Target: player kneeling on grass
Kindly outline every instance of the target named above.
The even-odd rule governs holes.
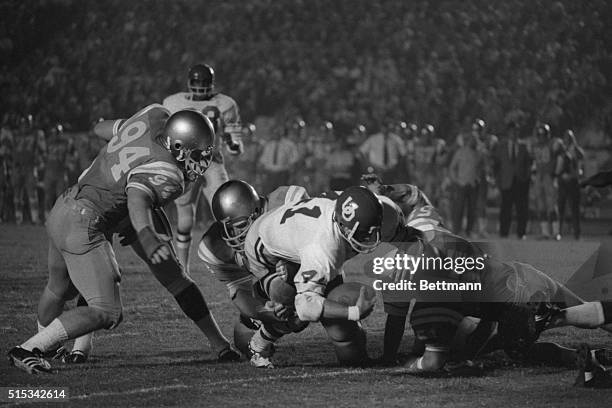
[[[210,272],[221,282],[227,286],[230,298],[240,312],[240,317],[235,326],[235,343],[239,350],[248,355],[248,342],[254,331],[261,325],[298,329],[302,325],[297,321],[294,311],[280,303],[258,295],[259,286],[246,266],[244,255],[244,241],[249,227],[257,217],[282,205],[309,198],[306,189],[298,186],[281,186],[265,197],[260,197],[252,186],[242,180],[229,180],[220,186],[213,196],[211,207],[213,214],[217,220],[205,231],[198,245],[198,255]]]
[[[334,200],[327,198],[314,198],[292,205],[286,205],[259,218],[250,229],[247,235],[245,248],[250,271],[262,280],[270,273],[275,273],[279,262],[296,265],[296,274],[286,274],[285,283],[295,288],[295,296],[286,296],[301,321],[310,322],[320,321],[326,329],[335,349],[340,364],[360,365],[367,361],[365,334],[358,322],[372,311],[375,297],[366,295],[365,286],[352,296],[353,303],[348,305],[336,300],[334,288],[342,284],[341,265],[355,254],[373,251],[380,242],[380,228],[382,220],[382,205],[375,195],[363,187],[350,187]],[[283,333],[267,331],[264,325],[252,338],[250,346],[254,353],[254,359],[261,358],[263,366],[273,351],[271,346]],[[338,288],[340,294],[349,287]]]
[[[367,316],[373,308],[374,298],[366,295],[365,288],[357,290],[350,306],[334,300],[333,288],[342,284],[342,278],[339,272],[341,264],[352,255],[374,249],[380,241],[380,226],[382,215],[382,207],[376,196],[363,187],[348,188],[338,200],[322,198],[307,199],[296,203],[287,203],[260,216],[256,214],[232,216],[232,210],[237,203],[233,199],[221,200],[225,206],[221,220],[224,227],[224,235],[227,240],[241,237],[238,241],[243,261],[258,282],[258,296],[265,300],[273,300],[295,311],[297,318],[287,325],[262,325],[249,341],[252,364],[259,367],[273,367],[270,358],[273,352],[273,342],[285,334],[303,329],[304,322],[321,321],[334,343],[338,358],[342,363],[359,364],[367,360],[365,345],[365,334],[357,321]]]
[[[160,212],[156,211],[182,193],[185,179],[193,180],[205,173],[210,161],[215,135],[210,121],[197,111],[180,111],[172,115],[160,105],[150,105],[126,120],[118,120],[109,125],[115,135],[80,177],[78,183],[66,191],[56,202],[47,221],[47,230],[50,238],[49,255],[49,280],[40,300],[38,311],[39,333],[8,352],[9,362],[29,372],[51,372],[50,364],[40,355],[65,341],[99,329],[112,329],[121,322],[122,308],[119,293],[120,272],[110,241],[113,233],[120,232],[146,262],[155,276],[174,296],[186,315],[199,325],[210,316],[206,303],[195,283],[184,273],[171,245],[171,232],[167,229],[161,233],[159,224]],[[74,297],[79,292],[87,304],[63,312],[64,302]],[[129,218],[129,228],[120,231],[116,230],[125,218]]]

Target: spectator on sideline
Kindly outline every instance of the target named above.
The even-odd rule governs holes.
[[[267,195],[279,186],[288,184],[291,171],[298,160],[299,156],[296,144],[288,137],[288,130],[287,126],[276,128],[271,139],[264,143],[259,161],[264,178],[262,181],[263,187],[262,193]]]
[[[477,135],[471,133],[464,144],[455,151],[449,166],[449,175],[451,180],[455,186],[455,201],[453,207],[452,216],[453,232],[460,234],[463,229],[463,218],[465,214],[466,219],[465,236],[471,237],[476,215],[476,202],[478,195],[478,190],[484,163],[482,155],[477,149]]]
[[[564,133],[563,143],[564,141],[565,151],[558,155],[555,173],[558,184],[558,204],[560,227],[560,234],[563,235],[563,229],[565,222],[565,213],[566,203],[569,202],[574,238],[579,240],[581,231],[580,226],[580,189],[579,180],[583,173],[583,168],[584,150],[578,145],[574,133],[571,129],[567,129]]]
[[[405,167],[407,154],[404,142],[398,134],[392,133],[388,125],[382,124],[380,131],[369,136],[359,148],[360,153],[364,156],[365,165],[372,168],[367,172],[379,174],[385,183],[392,184],[405,182],[404,175],[406,171]]]
[[[493,166],[501,196],[501,200],[499,220],[499,232],[501,237],[508,237],[513,216],[513,209],[515,209],[517,223],[516,232],[519,239],[525,238],[528,215],[528,206],[530,175],[533,158],[525,143],[519,140],[520,125],[512,120],[508,126],[506,135],[498,145],[493,156]]]

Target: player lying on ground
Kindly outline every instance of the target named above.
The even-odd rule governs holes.
[[[39,353],[52,350],[65,341],[99,329],[112,329],[121,322],[122,308],[119,293],[120,272],[110,240],[114,232],[120,232],[149,266],[154,275],[174,296],[186,315],[198,324],[210,314],[200,291],[178,263],[169,237],[159,230],[164,223],[156,209],[171,201],[183,192],[185,177],[192,180],[202,175],[208,166],[215,136],[210,121],[197,111],[181,111],[171,116],[161,105],[149,105],[127,120],[116,120],[112,126],[116,134],[80,177],[78,183],[65,192],[56,202],[47,223],[47,230],[50,238],[49,255],[49,280],[40,300],[38,310],[38,322],[41,329],[37,334],[8,352],[10,363],[29,372],[51,372],[50,364]],[[82,295],[87,304],[63,312],[64,302],[74,297],[78,292]],[[125,218],[130,220],[128,230],[116,230]]]
[[[258,293],[262,298],[276,301],[294,309],[301,322],[321,321],[333,342],[340,363],[359,364],[366,360],[365,335],[357,321],[370,314],[375,300],[367,297],[364,290],[351,293],[350,305],[336,301],[351,291],[345,288],[333,295],[333,289],[343,282],[338,270],[345,260],[357,253],[373,250],[379,244],[382,207],[378,199],[365,188],[354,187],[349,189],[337,200],[322,198],[309,199],[283,205],[260,216],[256,213],[238,215],[234,210],[236,202],[230,199],[223,199],[225,219],[221,219],[226,239],[234,240],[236,248],[245,252],[248,268],[258,281],[259,289]],[[263,325],[253,336],[248,346],[252,352],[252,364],[262,367],[273,367],[269,359],[273,351],[273,342],[286,333],[302,329],[305,325],[287,326],[282,328]]]
[[[471,292],[447,293],[448,297],[435,302],[422,301],[418,292],[412,293],[416,301],[411,317],[411,322],[421,349],[418,356],[410,360],[407,365],[412,372],[441,370],[450,358],[467,358],[502,347],[511,357],[520,358],[537,355],[539,360],[552,360],[557,363],[575,361],[576,352],[551,343],[538,345],[536,350],[531,349],[542,330],[570,324],[585,326],[591,322],[589,311],[585,313],[572,307],[584,305],[581,299],[562,285],[530,265],[517,262],[499,262],[489,257],[471,243],[439,227],[434,227],[429,231],[435,234],[428,239],[419,231],[400,225],[392,243],[398,247],[398,252],[417,257],[424,256],[443,258],[483,258],[485,267],[481,271],[473,270],[458,274],[453,271],[433,270],[417,270],[413,275],[403,271],[393,271],[396,280],[411,279],[416,281],[433,277],[455,282],[477,282],[482,284],[482,292]],[[403,331],[410,300],[407,294],[404,302],[385,301],[385,308],[388,314],[385,336],[384,360],[394,361]],[[470,332],[471,337],[465,344],[471,346],[457,348],[451,356],[451,346],[464,316],[473,316],[482,320],[478,328]],[[494,322],[498,322],[497,336],[493,335]],[[557,312],[558,308],[569,308]],[[567,310],[573,311],[568,317]]]
[[[196,323],[200,329],[205,335],[213,348],[218,355],[220,361],[230,361],[239,359],[239,355],[230,349],[230,343],[221,331],[214,317],[211,313],[206,313],[208,314]],[[201,181],[205,178],[209,179],[213,176],[209,173],[213,167],[213,174],[217,171],[218,163],[213,165],[215,150],[208,153],[209,155],[208,166],[206,172],[201,176],[190,179],[185,184],[184,190],[192,191],[198,191],[201,187]],[[98,137],[108,141],[117,136],[117,131],[119,122],[115,121],[104,121],[95,126],[94,131]],[[182,253],[179,246],[176,254],[178,261],[183,269],[185,274],[189,277],[188,266],[185,262],[188,262],[188,257],[184,252]],[[91,344],[91,340],[85,337],[76,339],[76,343],[79,347]],[[178,200],[184,200],[190,193],[186,192],[179,196]],[[128,239],[122,239],[122,245],[130,245],[132,241]],[[173,106],[171,113],[179,110],[177,106]],[[166,223],[165,229],[171,231],[170,225]],[[128,220],[123,220],[127,228],[129,225]],[[187,257],[181,260],[181,254]],[[192,111],[194,110],[186,108],[183,110]],[[73,346],[73,350],[80,350]],[[172,237],[172,233],[168,234]],[[213,123],[213,130],[215,126]],[[146,261],[147,260],[141,256]]]

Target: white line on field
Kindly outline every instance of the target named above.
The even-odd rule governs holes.
[[[315,373],[306,373],[300,374],[271,376],[224,380],[193,385],[177,384],[121,391],[113,392],[100,392],[71,396],[69,400],[83,400],[100,397],[122,396],[162,392],[179,389],[201,388],[214,387],[226,385],[237,385],[245,383],[265,382],[279,380],[287,380],[347,376],[371,374],[372,370],[356,369],[348,369],[344,370]],[[393,372],[394,369],[382,369],[374,371],[378,373]],[[17,403],[11,406],[22,405],[26,401]]]

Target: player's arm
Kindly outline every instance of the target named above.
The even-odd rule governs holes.
[[[93,130],[96,135],[97,136],[102,139],[108,141],[116,134],[119,128],[125,121],[125,119],[118,119],[116,120],[105,120],[100,122],[95,125]]]
[[[324,273],[308,268],[310,267],[303,268],[303,263],[294,279],[297,293],[295,300],[295,306],[296,312],[300,320],[305,321],[318,321],[321,319],[340,319],[356,321],[360,320],[368,316],[374,308],[375,298],[368,299],[365,293],[365,288],[361,288],[360,293],[355,305],[349,306],[328,299],[323,296],[328,279],[324,278],[330,273]]]
[[[182,194],[184,187],[184,182],[182,174],[176,166],[166,162],[158,161],[141,165],[131,170],[126,185],[127,204],[130,221],[147,258],[154,264],[158,264],[173,256],[169,242],[173,237],[162,237],[156,233],[152,212],[154,208],[160,208]]]
[[[223,136],[228,152],[233,155],[238,155],[243,153],[244,147],[242,140],[242,129],[243,129],[240,118],[239,109],[235,101],[231,100],[231,104],[230,108],[223,112],[223,124],[224,122]]]
[[[168,243],[164,240],[155,232],[152,219],[152,213],[153,201],[150,195],[144,191],[136,188],[127,188],[127,201],[129,216],[132,226],[136,232],[139,241],[146,254],[147,258],[154,264],[158,264],[169,259],[171,255],[171,251]]]

